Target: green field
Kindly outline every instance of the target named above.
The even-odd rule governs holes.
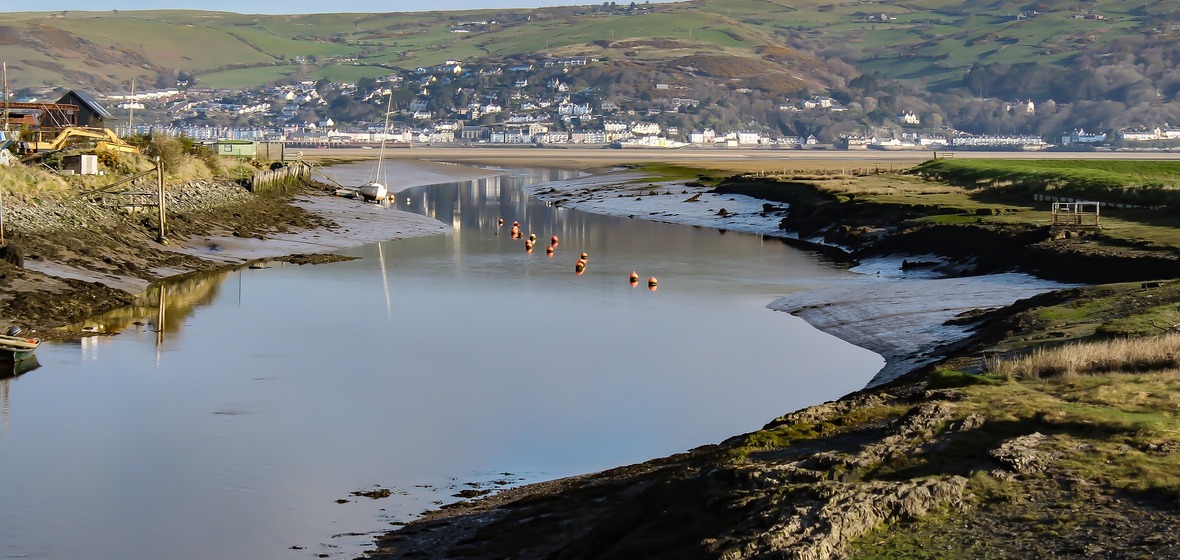
[[[701,50],[719,49],[755,58],[754,47],[781,47],[800,36],[823,42],[851,64],[895,78],[922,78],[931,88],[958,84],[971,65],[980,62],[1035,62],[1064,64],[1072,52],[1141,31],[1149,16],[1166,8],[1123,0],[1094,0],[1083,5],[1040,1],[1035,17],[1016,18],[1028,5],[971,0],[951,5],[942,0],[917,0],[903,4],[835,3],[825,0],[699,0],[664,4],[642,4],[638,11],[602,11],[597,5],[539,10],[526,22],[524,10],[360,14],[259,15],[185,10],[0,13],[0,33],[27,38],[0,42],[0,59],[11,62],[10,83],[15,87],[88,80],[106,90],[134,78],[151,83],[155,67],[193,72],[203,84],[228,83],[222,72],[244,65],[267,66],[299,57],[312,58],[324,66],[338,66],[338,58],[358,58],[410,68],[441,63],[446,57],[472,61],[488,56],[506,56],[559,50],[584,54],[618,55],[603,44],[640,39],[672,39]],[[496,20],[498,24],[461,34],[451,32],[460,21]],[[310,72],[322,76],[364,76],[364,71],[325,67]],[[1104,20],[1075,18],[1082,12],[1106,16]],[[682,48],[667,52],[670,57],[687,56]],[[258,77],[269,82],[274,74],[263,70]],[[251,86],[234,73],[234,84]],[[871,20],[883,14],[891,20]]]
[[[207,74],[201,76],[202,84],[215,88],[230,89],[240,89],[259,84],[268,84],[289,76],[299,68],[295,65],[277,65],[273,66],[235,69]]]
[[[934,179],[956,185],[971,187],[990,187],[999,186],[1028,189],[1039,192],[1053,191],[1064,195],[1089,196],[1099,200],[1132,201],[1144,204],[1165,204],[1175,199],[1180,185],[1180,162],[1167,161],[1136,162],[1132,161],[1016,160],[943,159],[928,161],[916,167],[913,171]]]

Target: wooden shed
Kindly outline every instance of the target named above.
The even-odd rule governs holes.
[[[257,155],[257,143],[249,140],[220,139],[203,144],[221,156],[240,158],[255,158]]]

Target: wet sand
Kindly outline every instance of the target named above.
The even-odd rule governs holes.
[[[924,271],[906,272],[901,270],[902,257],[881,259],[852,269],[860,273],[862,281],[787,294],[767,306],[800,317],[819,330],[883,356],[887,364],[868,381],[869,387],[885,383],[907,372],[942,358],[942,347],[964,339],[971,333],[967,327],[945,324],[963,312],[1006,305],[1065,285],[1017,273],[944,279]],[[711,193],[712,188],[686,185],[681,181],[654,183],[636,182],[640,175],[626,170],[525,187],[530,194],[555,204],[588,212],[786,238],[790,235],[778,226],[785,213],[785,205],[773,204],[766,206],[766,201],[743,195],[724,195]]]
[[[305,253],[324,253],[382,241],[451,232],[451,226],[425,216],[400,210],[387,204],[366,203],[358,199],[327,195],[306,195],[295,198],[292,204],[337,226],[266,235],[266,239],[232,237],[224,235],[191,237],[177,247],[177,251],[224,264],[238,264],[248,261]],[[465,166],[429,162],[397,161],[387,166],[394,180],[388,182],[392,193],[417,186],[478,179],[493,175],[497,172]],[[363,176],[371,166],[367,163],[361,166],[340,165],[328,167],[319,173],[329,176],[316,178],[351,186],[368,179]]]
[[[523,146],[415,146],[386,149],[387,159],[444,162],[501,167],[545,167],[583,170],[608,169],[615,166],[648,163],[697,167],[741,173],[766,171],[832,169],[880,166],[886,168],[908,167],[935,157],[952,157],[964,159],[1090,159],[1173,160],[1179,156],[1173,152],[1049,152],[919,150],[901,150],[897,151],[763,148],[710,148],[648,149],[640,148],[614,149],[602,147],[556,146],[539,147]],[[356,148],[305,148],[301,150],[305,159],[326,162],[376,158],[376,150]]]

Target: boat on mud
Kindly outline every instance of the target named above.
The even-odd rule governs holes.
[[[27,338],[19,336],[20,329],[10,329],[8,333],[0,335],[0,361],[17,362],[25,360],[33,356],[40,343],[39,339],[33,338]]]
[[[373,180],[357,188],[356,191],[364,200],[379,202],[385,199],[388,195],[388,191],[385,185],[380,182],[382,179],[382,169],[386,140],[389,128],[389,119],[392,108],[392,94],[391,92],[386,113],[385,125],[382,131],[382,138],[377,165]]]

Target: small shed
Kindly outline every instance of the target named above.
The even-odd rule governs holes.
[[[256,158],[258,151],[257,142],[249,140],[221,139],[204,144],[220,156],[240,158]]]
[[[98,157],[94,154],[79,154],[65,157],[62,163],[62,169],[70,171],[76,175],[94,175],[99,174]]]

